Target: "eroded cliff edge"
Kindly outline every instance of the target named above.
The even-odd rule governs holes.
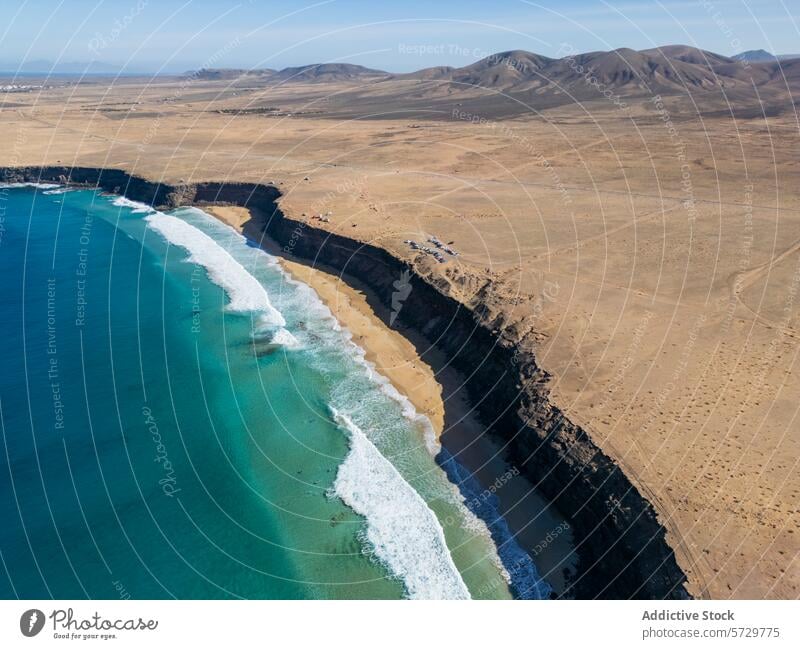
[[[568,595],[579,598],[630,598],[653,599],[689,597],[683,573],[653,508],[622,471],[592,440],[584,430],[570,422],[549,399],[549,374],[538,365],[534,354],[492,321],[487,307],[479,299],[467,306],[446,294],[448,288],[416,272],[412,267],[381,249],[286,217],[278,207],[279,191],[274,187],[249,183],[209,182],[171,185],[153,182],[116,169],[53,167],[0,168],[4,182],[54,182],[95,187],[161,208],[215,202],[256,208],[261,217],[246,223],[245,232],[256,241],[266,234],[295,255],[357,278],[370,287],[385,306],[390,307],[396,281],[407,271],[411,288],[398,317],[443,351],[465,378],[469,396],[492,433],[509,442],[515,465],[526,471],[540,492],[552,501],[572,526],[579,565]]]

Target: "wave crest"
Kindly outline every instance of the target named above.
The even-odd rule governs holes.
[[[129,199],[123,196],[118,196],[112,202],[112,204],[119,207],[125,207],[130,209],[135,213],[145,213],[156,212],[150,205]]]
[[[188,251],[189,255],[188,261],[204,267],[208,273],[210,279],[225,290],[230,300],[227,309],[236,312],[255,312],[261,314],[262,324],[267,326],[284,327],[286,323],[281,313],[273,307],[265,289],[257,279],[252,275],[224,249],[209,236],[195,227],[179,218],[159,212],[153,212],[144,218],[151,228],[163,236],[167,241]]]
[[[403,580],[409,599],[470,599],[470,594],[452,559],[439,521],[419,494],[403,478],[397,470],[377,449],[358,426],[347,416],[331,408],[334,421],[350,435],[350,452],[340,466],[334,484],[334,491],[350,508],[366,519],[366,535],[376,555],[396,577]]]

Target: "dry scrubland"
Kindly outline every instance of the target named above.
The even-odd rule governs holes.
[[[219,180],[275,183],[284,194],[280,204],[287,214],[389,250],[465,304],[486,302],[506,335],[535,350],[541,365],[551,373],[552,399],[614,459],[655,506],[694,595],[724,598],[797,597],[800,593],[799,457],[800,331],[800,132],[795,113],[746,119],[699,115],[687,97],[667,99],[662,111],[645,97],[622,108],[601,98],[494,121],[493,115],[441,97],[426,117],[403,115],[399,96],[387,97],[380,119],[364,119],[353,105],[341,116],[352,82],[288,85],[268,90],[203,79],[130,81],[102,81],[13,97],[0,111],[0,128],[4,134],[0,165],[58,164],[113,167],[165,182]],[[424,242],[428,234],[437,236],[462,254],[444,265],[409,249],[404,239]],[[313,214],[332,211],[328,224],[310,220]]]

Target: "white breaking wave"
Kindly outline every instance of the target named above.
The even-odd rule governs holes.
[[[44,190],[59,188],[60,184],[46,183],[24,182],[13,182],[9,183],[3,182],[0,185],[0,189],[7,189],[28,187],[32,187]]]
[[[299,348],[300,344],[293,334],[284,328],[280,328],[271,336],[270,345],[293,349]]]
[[[188,261],[203,266],[208,273],[211,280],[225,290],[230,300],[226,309],[237,312],[256,312],[261,314],[263,326],[284,327],[286,323],[281,313],[271,305],[267,292],[261,283],[212,238],[194,226],[176,217],[158,212],[154,212],[145,217],[150,227],[162,235],[167,241],[188,251],[189,255]],[[293,337],[287,330],[286,335]]]
[[[335,493],[352,509],[366,519],[366,536],[376,555],[396,577],[403,580],[409,599],[470,599],[470,594],[452,559],[439,521],[419,494],[406,482],[398,471],[378,450],[359,427],[345,415],[331,408],[334,420],[350,434],[350,452],[340,466],[334,484]]]
[[[113,205],[120,207],[126,207],[131,209],[135,213],[148,213],[156,211],[152,207],[142,202],[134,201],[123,196],[114,198],[112,202]]]

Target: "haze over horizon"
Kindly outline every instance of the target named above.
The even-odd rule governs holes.
[[[628,47],[636,50],[681,43],[729,56],[742,51],[761,49],[776,54],[795,54],[800,17],[782,0],[768,0],[756,4],[738,0],[691,0],[600,2],[572,0],[534,2],[519,0],[498,6],[476,1],[428,3],[412,0],[400,6],[375,6],[353,0],[325,0],[299,5],[283,1],[223,3],[200,0],[131,0],[114,4],[100,0],[13,0],[6,4],[6,26],[0,33],[3,55],[0,67],[8,71],[69,64],[83,65],[94,60],[99,67],[134,72],[174,73],[202,67],[279,68],[321,62],[348,62],[393,72],[406,72],[430,66],[464,66],[495,52],[522,49],[557,58],[566,46],[580,52]]]

